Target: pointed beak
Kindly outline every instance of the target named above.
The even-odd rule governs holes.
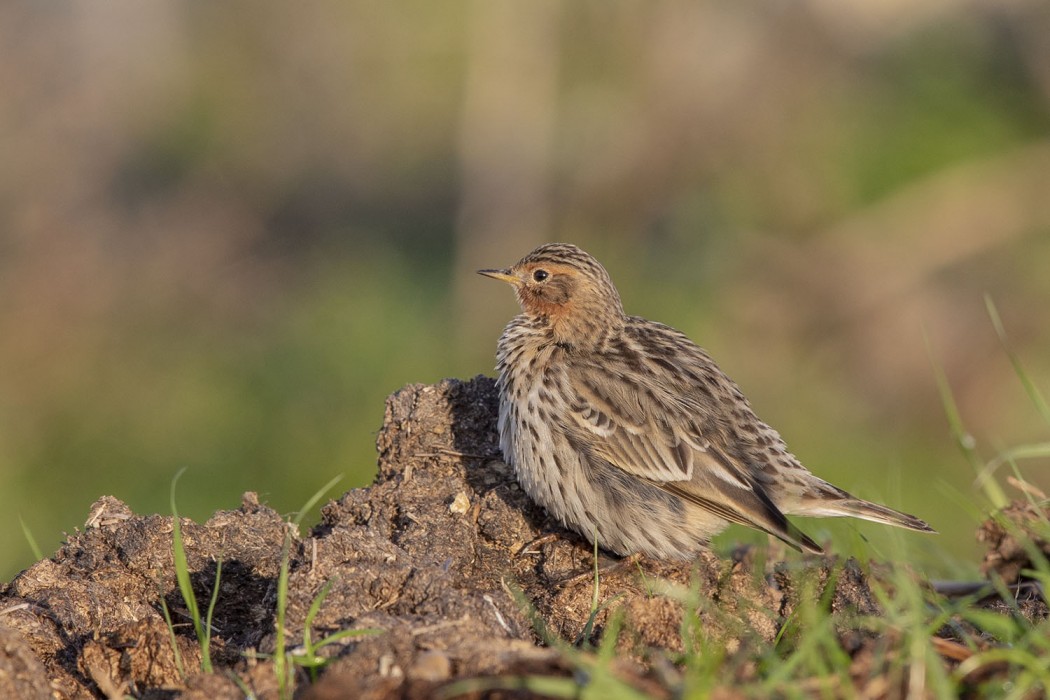
[[[505,282],[511,284],[516,284],[518,281],[518,277],[512,274],[509,269],[483,269],[476,272],[481,275]]]

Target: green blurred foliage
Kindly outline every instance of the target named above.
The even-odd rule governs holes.
[[[13,4],[0,10],[0,78],[8,88],[0,112],[0,308],[0,579],[8,578],[33,559],[16,523],[20,515],[47,552],[85,519],[90,502],[111,492],[140,512],[165,512],[169,479],[184,465],[179,509],[200,520],[252,489],[280,511],[292,511],[332,475],[346,473],[345,488],[371,480],[384,397],[406,383],[492,372],[495,338],[516,308],[509,292],[471,274],[477,267],[507,265],[542,240],[574,240],[606,262],[631,312],[671,323],[707,347],[812,470],[853,491],[928,518],[943,535],[906,541],[930,568],[953,573],[977,561],[972,534],[982,501],[947,432],[923,339],[924,328],[985,453],[1046,432],[1026,403],[984,314],[982,294],[991,292],[1036,384],[1050,377],[1049,255],[1047,12],[1039,2],[1021,0],[1006,8],[984,1],[926,11],[875,3],[849,12],[818,2],[772,7],[762,3],[350,3],[329,5],[125,3],[71,8]],[[901,535],[876,526],[808,521],[803,527],[876,552]]]

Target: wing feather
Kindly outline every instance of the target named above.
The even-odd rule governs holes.
[[[760,529],[781,538],[796,548],[820,552],[820,546],[793,526],[772,501],[761,484],[749,476],[747,469],[715,445],[721,438],[718,428],[717,402],[700,403],[705,397],[691,394],[688,379],[678,375],[674,380],[648,381],[633,367],[617,367],[617,356],[603,358],[602,365],[588,364],[575,366],[563,376],[573,399],[570,406],[571,431],[577,444],[585,445],[590,454],[632,475],[646,480],[728,521]],[[699,422],[706,417],[711,426],[706,432]]]

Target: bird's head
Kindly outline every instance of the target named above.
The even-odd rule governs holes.
[[[555,243],[540,246],[509,268],[478,270],[480,274],[509,283],[514,287],[518,301],[525,315],[546,320],[560,341],[576,345],[591,341],[608,329],[617,327],[623,323],[624,314],[619,295],[604,267],[588,253],[571,244]]]

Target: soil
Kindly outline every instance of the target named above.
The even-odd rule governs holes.
[[[598,555],[600,612],[592,619],[594,550],[587,542],[559,527],[521,491],[510,468],[499,459],[496,430],[497,398],[492,379],[408,386],[390,396],[378,441],[379,471],[371,487],[351,490],[322,509],[322,521],[305,536],[248,492],[237,510],[219,512],[203,524],[180,520],[194,590],[203,610],[212,594],[221,562],[210,650],[216,671],[201,673],[201,650],[175,580],[171,516],[137,516],[115,497],[101,497],[92,507],[86,523],[50,558],[36,563],[0,589],[0,698],[208,698],[278,698],[275,620],[282,555],[287,538],[289,569],[285,630],[289,648],[301,655],[305,622],[323,587],[331,586],[310,627],[313,640],[347,629],[364,631],[320,648],[329,662],[314,683],[300,666],[291,673],[297,698],[429,698],[452,682],[488,679],[452,688],[466,697],[535,697],[524,678],[553,675],[585,681],[579,672],[613,625],[618,628],[613,674],[649,697],[673,697],[682,680],[683,615],[696,615],[706,641],[717,645],[732,674],[720,680],[722,697],[733,697],[732,684],[755,677],[754,649],[773,644],[802,599],[822,600],[841,621],[837,631],[841,647],[853,660],[855,693],[891,698],[903,692],[907,678],[881,676],[876,665],[887,663],[886,644],[853,621],[882,610],[869,584],[882,568],[828,558],[785,558],[777,545],[761,551],[743,548],[724,559],[709,553],[686,563]],[[945,627],[936,643],[949,667],[972,654],[976,632],[959,623]],[[997,541],[991,534],[989,561],[1003,562],[1011,582],[1026,565],[1022,548],[1004,531]],[[1044,600],[1031,596],[1022,611],[1033,620],[1047,617]],[[1018,602],[989,598],[988,608],[1016,615]],[[164,619],[162,600],[173,617],[174,637]],[[829,688],[817,684],[811,694],[826,696]],[[983,679],[1004,669],[982,668]],[[684,600],[699,600],[686,614]],[[173,640],[186,673],[180,673]]]

